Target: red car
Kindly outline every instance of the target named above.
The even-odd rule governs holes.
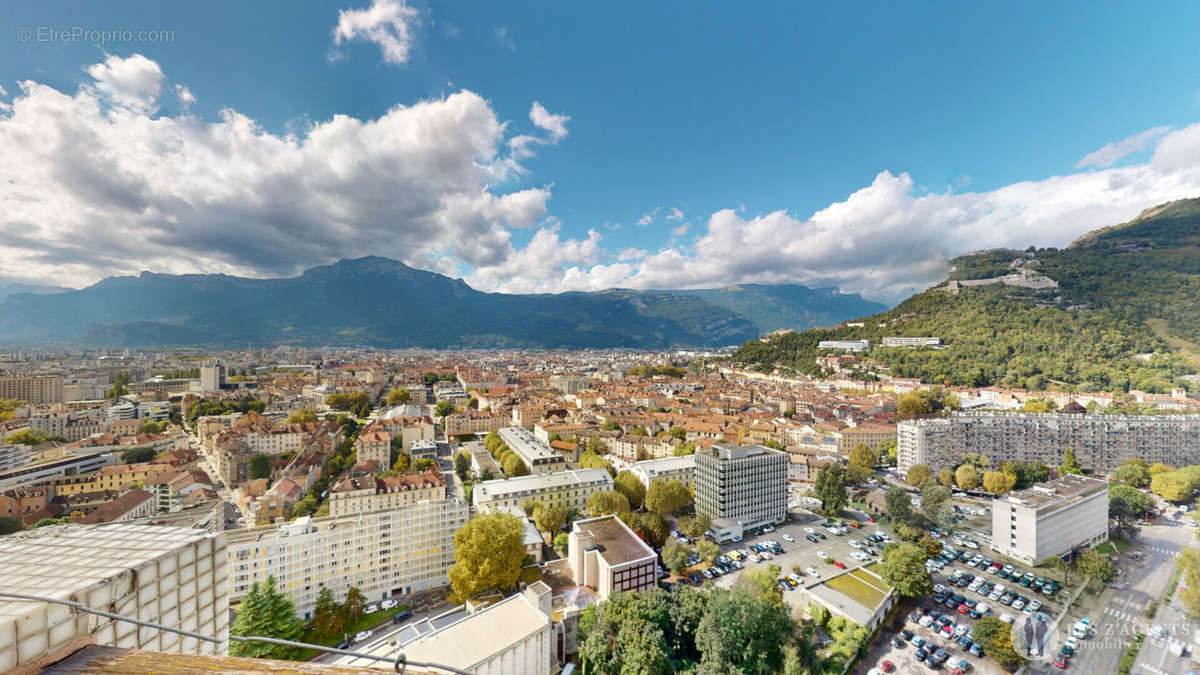
[[[880,663],[880,669],[885,673],[889,673],[895,671],[895,665],[889,661],[885,660]]]
[[[957,612],[960,614],[968,614],[969,608],[964,604],[960,604],[957,608]]]
[[[868,515],[867,518],[868,522],[873,523],[875,522],[875,519],[873,517]]]
[[[1069,661],[1068,657],[1064,655],[1060,654],[1055,661],[1054,665],[1060,669],[1066,669]]]
[[[856,522],[849,522],[848,524],[853,528],[857,529],[862,528],[860,524]]]
[[[845,564],[840,561],[834,561],[833,564],[839,568],[842,569],[846,569],[846,568]]]

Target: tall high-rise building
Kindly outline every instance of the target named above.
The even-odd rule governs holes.
[[[718,442],[711,450],[696,451],[695,456],[695,505],[697,511],[711,517],[712,531],[720,542],[741,536],[742,531],[783,520],[787,513],[787,454],[759,445],[740,446]]]
[[[225,383],[225,370],[224,366],[216,362],[208,362],[200,367],[200,384],[202,392],[212,392],[221,390]]]
[[[5,398],[22,400],[32,404],[45,405],[60,403],[64,402],[64,385],[62,375],[45,375],[43,376],[12,376],[0,377],[0,398]]]

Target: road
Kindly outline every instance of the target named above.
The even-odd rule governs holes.
[[[1174,558],[1193,538],[1192,528],[1169,525],[1143,526],[1132,550],[1120,556],[1118,566],[1123,572],[1115,587],[1109,587],[1097,598],[1085,595],[1061,625],[1067,629],[1080,617],[1088,616],[1096,627],[1093,637],[1083,642],[1070,667],[1086,673],[1116,673],[1120,660],[1131,638],[1150,623],[1143,615],[1149,605],[1163,595],[1175,567]],[[1154,645],[1155,640],[1147,639],[1133,673],[1184,673],[1187,669],[1187,660],[1167,654],[1160,659],[1160,652],[1165,653],[1161,645]],[[1143,556],[1143,561],[1134,561],[1128,553],[1139,550]],[[1161,623],[1157,617],[1153,623]]]
[[[1132,673],[1150,673],[1154,675],[1184,675],[1191,667],[1191,649],[1196,646],[1193,639],[1195,625],[1187,617],[1180,601],[1176,595],[1171,602],[1160,606],[1154,619],[1146,621],[1151,625],[1134,666]],[[1189,543],[1195,530],[1181,525],[1165,527],[1170,534],[1169,541],[1179,541],[1181,548]],[[1158,575],[1166,574],[1168,580],[1174,568],[1173,559],[1176,554],[1173,549],[1160,543],[1159,547],[1168,550],[1169,559],[1162,561]],[[1189,649],[1182,657],[1171,654],[1168,648],[1168,640],[1184,643]],[[1166,589],[1165,581],[1162,590]]]

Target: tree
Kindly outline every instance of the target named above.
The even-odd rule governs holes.
[[[635,530],[640,533],[645,541],[653,547],[661,547],[669,535],[670,526],[663,516],[653,512],[647,512],[639,514],[635,522]]]
[[[932,482],[925,485],[922,491],[922,510],[925,515],[932,520],[936,519],[939,511],[943,506],[947,505],[951,497],[950,489]]]
[[[518,504],[521,509],[527,518],[533,517],[537,507],[542,503],[534,497],[524,497]]]
[[[643,505],[646,494],[646,488],[637,476],[628,470],[619,471],[614,479],[614,489],[624,495],[628,501],[631,509],[640,509]]]
[[[470,475],[471,469],[471,464],[470,457],[464,452],[460,452],[454,456],[454,472],[461,482],[465,483]]]
[[[711,526],[711,520],[709,516],[701,513],[696,513],[695,515],[681,518],[678,519],[677,524],[679,529],[684,535],[693,540],[701,539]]]
[[[609,472],[610,476],[615,476],[616,472],[609,461],[603,459],[594,452],[587,450],[580,454],[579,464],[580,468],[602,468]]]
[[[1114,499],[1121,499],[1133,517],[1141,517],[1154,506],[1154,501],[1150,496],[1128,485],[1114,484],[1109,487],[1110,504]]]
[[[880,459],[880,463],[889,466],[896,466],[898,457],[898,445],[896,439],[890,439],[879,443],[878,450]]]
[[[342,605],[345,623],[350,623],[363,616],[366,599],[360,589],[355,586],[348,588],[346,601]]]
[[[608,514],[616,514],[620,516],[630,511],[628,500],[623,494],[613,491],[598,491],[590,495],[586,503],[585,509],[590,517],[597,517]]]
[[[308,423],[317,421],[317,415],[313,410],[306,408],[302,408],[291,414],[285,421],[286,424]]]
[[[310,627],[317,635],[327,639],[342,634],[346,626],[341,606],[336,601],[329,587],[325,587],[319,592],[310,623]]]
[[[887,511],[887,515],[893,520],[902,523],[911,523],[915,518],[912,508],[912,504],[911,497],[907,491],[896,486],[890,486],[885,493],[885,503]]]
[[[1200,549],[1188,547],[1183,550],[1178,559],[1178,566],[1182,574],[1182,580],[1178,592],[1180,598],[1187,608],[1190,615],[1194,617],[1200,613]]]
[[[149,462],[153,460],[157,454],[156,449],[149,447],[136,447],[123,451],[120,456],[122,463],[128,464]]]
[[[406,389],[393,389],[388,393],[387,400],[387,406],[397,406],[409,403],[411,397],[410,392]]]
[[[24,528],[20,521],[10,517],[4,516],[0,516],[0,536],[23,530]]]
[[[128,385],[130,381],[130,377],[128,373],[122,372],[115,376],[113,383],[106,391],[105,398],[114,400],[128,393]]]
[[[720,553],[720,547],[715,543],[702,537],[696,544],[696,552],[702,561],[713,562]]]
[[[982,645],[986,654],[995,658],[1001,665],[1010,670],[1014,670],[1024,664],[1026,660],[1014,650],[1011,638],[1011,629],[1008,624],[991,615],[985,615],[976,621],[974,629],[977,641]]]
[[[287,640],[299,640],[303,631],[303,623],[296,618],[294,606],[290,598],[277,590],[274,576],[269,576],[265,584],[253,583],[246,596],[229,631],[231,635],[269,637]],[[295,654],[295,648],[261,642],[230,641],[229,655],[260,658],[289,659]]]
[[[1113,477],[1114,481],[1134,488],[1143,488],[1149,485],[1151,478],[1148,467],[1143,460],[1131,460],[1120,467],[1114,472]]]
[[[1156,462],[1148,467],[1148,471],[1151,477],[1161,473],[1169,472],[1175,470],[1171,466]]]
[[[138,434],[160,434],[164,432],[168,424],[167,420],[158,421],[150,420],[145,420],[138,428]]]
[[[1082,552],[1076,561],[1076,569],[1088,579],[1100,583],[1107,583],[1115,579],[1116,573],[1114,564],[1110,558],[1092,549],[1088,549]]]
[[[697,447],[694,442],[687,442],[676,447],[673,452],[673,456],[679,457],[691,455],[695,453]]]
[[[334,410],[351,411],[365,407],[369,409],[371,402],[371,396],[362,390],[357,392],[350,392],[329,394],[325,398],[325,403]]]
[[[888,547],[884,555],[884,559],[881,569],[881,576],[903,596],[911,598],[923,596],[933,592],[929,573],[925,568],[926,552],[923,547],[908,542]]]
[[[692,501],[690,491],[678,480],[664,481],[660,479],[652,481],[645,497],[645,504],[646,508],[662,516],[675,513],[687,507]]]
[[[505,513],[485,513],[470,520],[456,532],[454,539],[455,564],[448,571],[453,596],[459,603],[491,589],[506,591],[513,589],[519,579],[525,555],[523,540],[524,529],[518,517]]]
[[[848,496],[846,488],[846,471],[841,465],[835,462],[830,462],[822,466],[818,471],[814,487],[815,497],[821,501],[823,511],[827,514],[837,514],[848,502]]]
[[[566,520],[566,510],[560,505],[548,505],[542,504],[534,509],[534,522],[539,531],[543,532],[548,537],[552,539],[554,534],[562,528]]]
[[[269,478],[271,472],[270,457],[264,454],[256,454],[250,459],[249,466],[249,474],[251,479]]]
[[[1189,499],[1194,492],[1195,486],[1181,470],[1155,474],[1152,476],[1150,490],[1165,500],[1178,503]]]
[[[955,486],[955,472],[950,469],[940,469],[935,476],[938,483],[946,487],[951,488]]]
[[[554,536],[553,545],[554,550],[563,556],[567,552],[569,543],[569,537],[567,533],[561,532]]]
[[[457,409],[454,403],[448,400],[444,400],[438,402],[435,406],[435,416],[440,417],[445,417],[455,413]]]
[[[913,487],[921,488],[927,483],[933,480],[933,473],[929,466],[925,464],[917,464],[910,467],[906,474],[906,482]]]
[[[780,602],[739,592],[714,591],[708,609],[696,630],[695,643],[702,655],[699,672],[712,673],[775,673],[783,670],[784,648],[796,627],[789,614],[789,607]],[[764,570],[750,570],[742,574],[739,583],[747,574]],[[779,593],[772,577],[772,588]]]
[[[968,491],[976,489],[979,485],[980,480],[979,473],[974,466],[967,464],[963,464],[956,469],[954,476],[955,482],[960,489]]]
[[[692,549],[673,538],[669,538],[665,543],[662,552],[662,557],[664,565],[674,574],[678,575],[687,566],[687,561],[692,553]]]
[[[952,393],[944,390],[917,390],[901,395],[897,401],[897,415],[903,419],[936,414],[944,410],[955,410],[960,407],[958,400]]]
[[[1011,490],[1016,480],[1015,476],[1001,471],[989,471],[984,473],[982,483],[984,490],[992,494],[997,496],[1005,494]]]
[[[411,458],[409,454],[402,452],[395,452],[394,454],[395,458],[391,466],[392,470],[401,473],[407,473],[411,467]]]
[[[8,435],[5,439],[5,443],[33,446],[48,442],[54,438],[48,432],[38,429],[26,428]]]
[[[1069,448],[1065,448],[1063,458],[1063,464],[1059,467],[1060,474],[1073,474],[1080,475],[1084,472],[1078,465],[1074,451]]]
[[[734,583],[732,589],[756,598],[765,598],[776,604],[782,604],[782,593],[776,581],[781,574],[782,568],[776,564],[770,564],[765,567],[755,567],[744,571]]]
[[[514,477],[528,475],[529,471],[528,467],[522,459],[516,453],[512,453],[507,456],[503,462],[503,468],[506,475],[510,477]]]
[[[849,453],[847,465],[847,480],[852,483],[862,483],[872,476],[878,457],[876,453],[869,449],[866,445],[859,443]]]

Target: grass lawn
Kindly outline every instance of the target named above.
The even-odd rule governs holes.
[[[1098,546],[1094,549],[1099,553],[1109,555],[1118,552],[1123,552],[1128,550],[1132,547],[1132,543],[1125,539],[1117,537],[1114,537]]]
[[[869,575],[861,574],[856,570],[832,578],[825,582],[826,586],[844,594],[864,606],[870,608],[878,607],[883,600],[887,592],[887,587],[880,581]]]
[[[402,605],[389,609],[382,609],[371,614],[365,614],[354,621],[346,628],[345,633],[351,638],[359,632],[390,620],[393,616],[402,611],[409,609],[408,605]],[[310,631],[306,631],[299,641],[328,646],[333,646],[343,639],[343,635],[338,635],[331,638],[321,639]],[[310,660],[323,652],[313,649],[307,649],[300,652],[295,660]]]

